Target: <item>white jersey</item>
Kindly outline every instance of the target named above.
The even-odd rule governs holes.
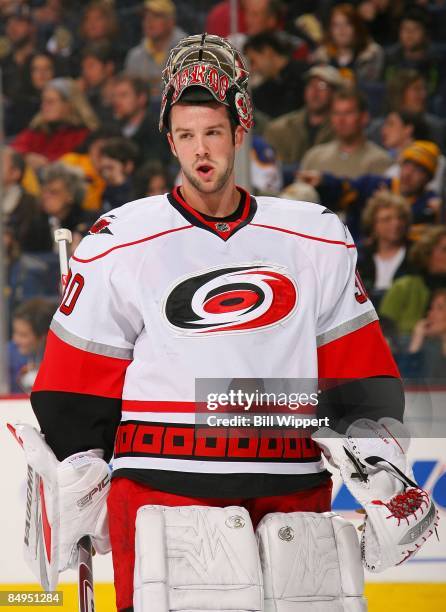
[[[71,430],[75,425],[83,429],[78,414],[91,426],[81,443],[109,447],[115,437],[113,467],[116,473],[152,483],[169,483],[173,475],[185,482],[195,475],[226,476],[226,480],[235,474],[287,477],[296,489],[296,476],[310,479],[324,471],[318,447],[311,441],[267,443],[269,432],[257,433],[253,444],[236,444],[221,427],[211,445],[198,433],[196,384],[202,379],[231,380],[350,378],[398,375],[380,331],[375,311],[356,273],[356,249],[347,229],[332,212],[316,204],[261,197],[255,199],[243,191],[237,212],[223,219],[210,218],[189,208],[177,187],[173,193],[133,201],[100,218],[71,258],[70,278],[61,305],[53,318],[44,361],[32,394],[33,404],[43,428],[48,414],[46,437],[58,454],[69,453],[79,436]],[[49,425],[52,404],[61,426]],[[101,426],[106,417],[109,408],[109,424]]]

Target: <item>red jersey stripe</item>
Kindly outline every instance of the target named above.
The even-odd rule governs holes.
[[[66,343],[59,338],[50,330],[47,337],[44,359],[41,365],[32,392],[43,391],[52,391],[67,392],[101,396],[111,398],[121,398],[123,388],[125,372],[131,360],[122,359],[95,354],[72,346]]]
[[[82,263],[88,263],[104,257],[110,253],[118,249],[124,248],[145,242],[168,234],[186,229],[190,229],[195,226],[190,225],[180,227],[168,230],[134,241],[115,246],[111,248],[106,251],[95,256],[87,259],[83,259],[79,258],[74,255],[72,257],[73,260]]]
[[[294,235],[308,239],[330,244],[341,245],[345,246],[347,248],[356,248],[356,244],[351,244],[341,241],[332,240],[304,234],[283,228],[279,227],[262,224],[254,223],[249,224],[255,227],[260,227],[277,231],[289,234]]]
[[[193,413],[197,411],[197,404],[194,402],[159,401],[130,400],[124,399],[122,403],[122,411],[137,412],[184,413]]]
[[[318,348],[317,352],[318,358],[318,372],[319,378],[340,378],[353,379],[383,376],[400,377],[398,369],[383,335],[378,321],[374,321],[358,330],[347,334]]]

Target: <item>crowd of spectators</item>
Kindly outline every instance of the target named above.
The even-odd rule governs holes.
[[[255,121],[250,158],[253,193],[285,197],[321,203],[336,212],[349,228],[358,246],[358,269],[381,318],[383,329],[404,376],[446,379],[446,119],[446,0],[239,0],[236,14],[232,16],[230,0],[0,0],[0,59],[4,144],[2,151],[4,249],[6,257],[10,330],[10,386],[13,391],[28,391],[43,351],[46,332],[58,293],[58,266],[52,233],[61,226],[71,229],[77,245],[97,217],[128,201],[168,192],[178,179],[178,167],[158,126],[162,69],[170,51],[183,36],[204,31],[227,37],[244,53],[250,68]]]

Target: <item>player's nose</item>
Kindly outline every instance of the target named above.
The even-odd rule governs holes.
[[[199,135],[196,139],[195,143],[196,145],[195,150],[195,154],[197,158],[204,157],[208,155],[209,151],[206,142],[205,138]]]

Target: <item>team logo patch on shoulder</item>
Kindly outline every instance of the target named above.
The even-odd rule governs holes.
[[[113,233],[109,227],[112,222],[117,217],[114,215],[108,215],[99,219],[92,225],[87,234],[93,235],[100,234],[108,234],[113,235]]]
[[[288,318],[295,310],[298,298],[297,288],[294,281],[284,271],[283,267],[264,265],[248,265],[244,266],[215,269],[183,279],[171,288],[164,302],[164,314],[171,326],[187,335],[257,331],[278,324]]]

